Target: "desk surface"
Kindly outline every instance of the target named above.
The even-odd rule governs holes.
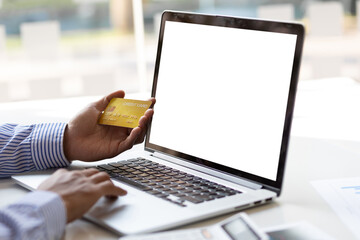
[[[353,235],[311,185],[310,181],[315,180],[359,176],[360,161],[360,141],[357,141],[356,137],[347,139],[337,135],[324,138],[322,134],[316,135],[309,128],[316,128],[320,126],[313,123],[308,117],[306,121],[297,121],[310,116],[305,114],[295,113],[293,134],[291,138],[282,195],[272,203],[262,206],[246,210],[252,220],[261,227],[267,227],[301,221],[307,221],[337,239],[355,239]],[[85,105],[96,98],[92,97],[85,98],[9,103],[0,104],[0,115],[1,122],[34,123],[48,121],[66,121]],[[65,239],[117,239],[117,236],[84,220],[77,220],[66,227]],[[17,185],[10,179],[0,180],[0,195],[6,197],[0,197],[0,207],[13,202],[27,193],[24,189]],[[228,215],[189,225],[185,227],[195,227],[205,225],[222,220]],[[297,106],[297,110],[305,109],[304,99],[302,99],[303,93],[299,92],[299,102],[303,105]],[[308,105],[310,114],[314,109],[310,106],[319,106],[310,101]],[[130,151],[135,151],[141,149],[140,145]],[[140,99],[147,99],[140,96],[131,96]],[[318,92],[312,92],[318,97]],[[316,98],[310,98],[312,102]],[[350,104],[349,101],[343,104]],[[303,129],[307,129],[304,134]],[[304,123],[312,123],[307,125]]]

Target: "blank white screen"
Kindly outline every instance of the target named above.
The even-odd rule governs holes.
[[[155,114],[152,123],[150,142],[154,144],[224,165],[269,179],[276,180],[277,171],[289,89],[297,35],[192,24],[167,21],[165,27],[156,94]]]

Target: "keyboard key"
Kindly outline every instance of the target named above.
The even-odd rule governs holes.
[[[137,159],[129,159],[126,161],[131,162],[138,162],[142,159],[135,158]]]
[[[100,165],[99,165],[96,167],[111,171],[112,170],[116,170],[116,168],[112,166],[106,164]]]
[[[161,198],[165,198],[170,195],[162,193],[161,193],[160,194],[156,194],[155,196]]]
[[[161,192],[157,190],[151,190],[147,191],[148,193],[153,195],[160,194],[161,194]]]
[[[181,193],[175,193],[174,195],[180,198],[185,197],[188,195]]]
[[[118,176],[116,177],[115,178],[115,179],[121,182],[123,182],[136,188],[144,191],[150,189],[149,187],[145,185],[132,180],[124,177],[122,176]]]
[[[196,204],[204,202],[204,200],[195,198],[190,196],[186,196],[181,198],[182,199]]]
[[[109,163],[109,165],[117,168],[117,167],[121,167],[125,165],[124,164],[116,162],[112,163]]]

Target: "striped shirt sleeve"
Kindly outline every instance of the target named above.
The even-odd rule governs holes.
[[[17,202],[8,206],[0,211],[0,239],[4,240],[39,239],[37,240],[61,239],[66,225],[66,209],[59,195],[51,192],[41,191],[37,191],[27,194],[24,198]]]
[[[45,124],[26,125],[6,124],[0,126],[0,178],[4,177],[8,177],[12,175],[28,171],[37,170],[41,170],[49,168],[64,167],[69,165],[63,150],[63,142],[64,132],[66,127],[66,123],[43,123]]]

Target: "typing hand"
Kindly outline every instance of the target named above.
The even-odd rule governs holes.
[[[68,171],[64,169],[59,169],[39,186],[37,190],[50,191],[59,194],[63,201],[67,212],[67,221],[68,223],[83,216],[97,201],[100,197],[105,196],[114,197],[126,195],[126,191],[114,185],[110,179],[108,174],[99,171],[95,169],[89,169],[78,171]]]

